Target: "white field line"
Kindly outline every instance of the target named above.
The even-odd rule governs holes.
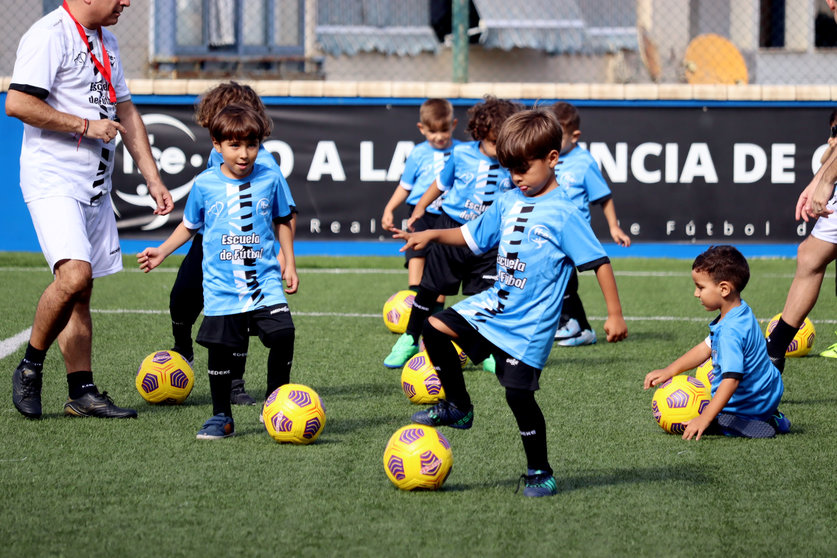
[[[0,340],[0,360],[13,353],[22,345],[28,343],[29,338],[31,331],[31,327],[7,339]]]

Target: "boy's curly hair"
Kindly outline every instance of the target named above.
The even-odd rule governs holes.
[[[271,135],[273,124],[271,118],[267,116],[266,109],[260,97],[250,86],[233,81],[229,81],[218,85],[203,94],[196,103],[194,118],[197,124],[205,128],[209,128],[211,120],[225,107],[232,104],[240,104],[251,108],[262,118],[265,131],[264,137]]]
[[[467,114],[469,118],[466,130],[474,140],[481,141],[485,139],[496,139],[503,124],[507,118],[524,108],[521,104],[489,95],[485,95],[482,101],[469,108]]]
[[[725,281],[730,282],[739,294],[746,286],[750,277],[749,266],[745,257],[734,247],[730,245],[719,245],[710,247],[695,258],[692,267],[692,271],[704,272],[708,274],[716,284]]]

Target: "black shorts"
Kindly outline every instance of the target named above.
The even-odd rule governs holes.
[[[281,330],[294,329],[294,327],[289,308],[287,304],[280,304],[241,314],[237,314],[217,316],[205,316],[199,329],[196,340],[199,344],[205,347],[212,345],[223,345],[236,348],[247,347],[250,336],[258,335],[261,341],[265,343],[266,336]]]
[[[539,378],[541,374],[541,370],[528,365],[513,357],[483,337],[476,328],[452,308],[448,308],[432,316],[440,320],[459,336],[455,341],[472,361],[478,363],[483,361],[489,355],[494,356],[496,364],[496,376],[499,382],[503,387],[533,391],[537,391],[539,387]]]
[[[417,232],[434,228],[440,214],[425,212],[425,214],[413,224],[413,231]],[[407,263],[414,258],[426,258],[428,248],[426,247],[420,250],[415,250],[411,248],[405,251],[405,267],[407,267]],[[410,209],[410,214],[415,206],[408,206]]]
[[[432,243],[428,248],[426,258],[425,268],[420,286],[430,291],[450,296],[458,294],[461,285],[462,293],[466,295],[476,294],[489,288],[496,280],[496,272],[497,250],[493,249],[481,255],[476,255],[466,246],[452,246],[436,243]],[[437,219],[435,228],[439,229],[450,228],[458,228],[462,225],[443,213]]]

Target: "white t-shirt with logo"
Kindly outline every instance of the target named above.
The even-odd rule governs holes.
[[[15,65],[9,89],[19,90],[40,98],[57,110],[91,120],[116,118],[116,105],[110,101],[107,82],[96,67],[74,22],[64,8],[58,8],[37,21],[22,37],[18,47]],[[53,197],[70,197],[95,206],[109,198],[116,143],[84,137],[79,141],[79,134],[51,131],[24,124],[21,158],[21,187],[25,201]],[[111,68],[111,82],[115,90],[117,102],[129,100],[130,96],[120,61],[117,40],[107,29],[101,30]],[[98,33],[94,30],[85,29],[90,46],[97,59],[105,65]]]

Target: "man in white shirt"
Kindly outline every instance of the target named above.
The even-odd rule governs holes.
[[[66,365],[69,397],[63,408],[66,415],[118,418],[136,418],[136,410],[117,407],[105,393],[99,393],[92,379],[92,327],[90,307],[93,279],[120,271],[122,267],[117,228],[110,198],[116,133],[135,161],[156,204],[155,214],[168,214],[173,208],[172,198],[161,179],[150,148],[146,129],[127,89],[115,36],[103,28],[115,24],[130,0],[65,0],[63,6],[45,15],[28,30],[21,39],[6,102],[6,114],[24,122],[21,156],[21,188],[47,262],[54,274],[54,281],[45,289],[38,304],[26,353],[13,375],[13,403],[20,413],[29,418],[40,418],[43,362],[48,349],[57,338]]]

